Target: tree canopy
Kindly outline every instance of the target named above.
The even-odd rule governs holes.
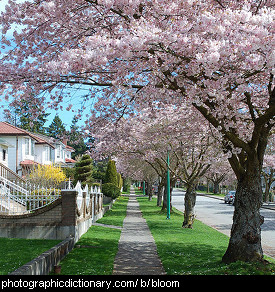
[[[263,256],[261,245],[260,227],[263,221],[259,211],[261,205],[262,195],[260,177],[265,150],[275,122],[275,90],[274,86],[275,60],[275,11],[273,1],[249,0],[243,1],[211,0],[165,1],[161,0],[145,1],[138,0],[126,2],[121,0],[61,0],[27,1],[20,3],[14,0],[10,0],[5,12],[1,13],[2,35],[1,68],[0,73],[1,93],[7,101],[11,96],[16,100],[22,98],[29,101],[31,92],[39,98],[41,110],[45,105],[56,110],[65,98],[68,103],[68,110],[72,108],[71,98],[77,89],[81,100],[94,108],[86,121],[87,129],[92,134],[95,128],[106,129],[108,123],[139,112],[146,107],[153,109],[168,104],[196,109],[201,115],[202,123],[207,121],[218,131],[216,136],[238,180],[233,225],[229,246],[223,261],[250,260],[262,260]],[[21,28],[14,31],[11,41],[9,31],[15,25]]]

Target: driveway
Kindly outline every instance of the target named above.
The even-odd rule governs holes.
[[[195,209],[196,218],[202,222],[208,225],[229,236],[230,234],[232,224],[234,208],[231,204],[225,204],[223,200],[215,198],[208,197],[203,195],[198,195],[197,197]],[[262,246],[265,254],[270,256],[275,257],[275,210],[266,209],[262,208],[261,213],[264,217],[264,222],[262,226]],[[180,190],[174,189],[172,195],[172,205],[180,211],[184,211],[184,192]]]

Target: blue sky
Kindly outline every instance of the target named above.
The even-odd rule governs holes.
[[[49,126],[56,114],[58,114],[66,126],[67,129],[69,129],[72,120],[75,114],[77,114],[77,109],[80,108],[78,93],[74,93],[72,101],[69,102],[72,103],[76,109],[76,111],[74,112],[65,110],[68,105],[68,104],[64,102],[65,103],[61,104],[63,106],[63,110],[53,111],[55,110],[47,110],[47,113],[51,113],[48,117],[48,121],[45,125],[45,126]],[[1,108],[1,106],[4,106],[4,108],[7,108],[8,103],[2,100],[0,95],[0,121],[1,120],[3,119],[3,108]],[[5,5],[8,4],[8,0],[0,0],[0,12],[5,10]],[[83,125],[84,123],[85,117],[80,121],[80,119],[78,125]],[[19,2],[23,2],[25,0],[16,0]],[[10,33],[11,35],[12,33],[12,29]],[[86,110],[85,115],[87,112]]]

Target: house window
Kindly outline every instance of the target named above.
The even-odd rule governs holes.
[[[47,146],[45,148],[45,160],[48,161],[50,160],[50,148],[51,147]]]
[[[35,143],[34,140],[31,140],[31,155],[34,156],[34,147]]]
[[[30,155],[34,156],[34,148],[35,144],[34,140],[33,140],[29,138],[25,138],[25,155]]]
[[[6,161],[7,155],[7,150],[5,149],[3,149],[2,152],[3,161]]]
[[[29,138],[25,138],[25,155],[29,155],[30,153],[30,139]]]
[[[50,148],[50,159],[53,163],[55,159],[55,153],[54,149]]]
[[[60,145],[57,147],[57,158],[60,158],[60,151],[61,153],[60,148],[61,148]]]

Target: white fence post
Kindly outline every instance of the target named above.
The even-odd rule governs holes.
[[[50,204],[61,197],[61,190],[53,188],[45,188],[41,186],[36,186],[28,182],[12,182],[1,176],[0,177],[0,210],[1,214],[26,214]],[[67,190],[75,190],[77,193],[77,207],[80,212],[83,202],[83,194],[85,191],[86,195],[84,205],[88,207],[93,220],[94,220],[96,214],[101,211],[103,203],[103,196],[98,187],[96,186],[90,188],[86,184],[83,190],[79,180],[74,188],[69,178],[69,182],[65,184]]]

